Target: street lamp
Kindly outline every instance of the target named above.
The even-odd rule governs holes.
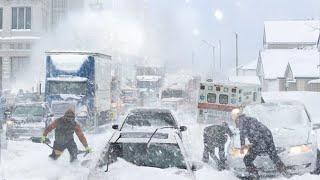
[[[215,68],[215,46],[211,43],[207,42],[209,41],[203,40],[202,41],[202,42],[211,48],[212,48],[212,52],[213,64],[213,73],[212,71],[213,75],[213,79],[214,78]]]

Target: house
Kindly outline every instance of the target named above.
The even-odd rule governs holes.
[[[239,66],[238,69],[239,76],[256,76],[257,62],[257,60],[254,60],[247,64]]]
[[[303,91],[308,90],[308,82],[315,79],[319,79],[319,72],[317,66],[319,63],[319,54],[317,50],[313,49],[308,50],[292,49],[268,49],[260,52],[259,55],[257,69],[257,75],[262,83],[262,87],[264,91],[281,91],[292,90]]]
[[[319,35],[320,21],[310,20],[304,20],[302,21],[266,21],[264,24],[264,37],[263,41],[264,49],[299,49],[316,46]]]

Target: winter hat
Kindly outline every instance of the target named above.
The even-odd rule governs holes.
[[[236,121],[242,113],[242,111],[240,109],[236,108],[237,109],[233,109],[231,113],[231,116],[234,121]]]
[[[69,109],[66,111],[64,116],[67,118],[75,118],[75,114],[74,110],[70,108],[71,109]]]

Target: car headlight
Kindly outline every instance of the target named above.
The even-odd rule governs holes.
[[[5,122],[7,123],[6,124],[9,126],[14,125],[14,121],[9,120]]]
[[[239,148],[232,148],[230,152],[231,156],[234,157],[243,157],[247,154],[248,150],[248,148],[245,148],[243,153],[241,153]]]
[[[312,150],[310,146],[306,145],[301,145],[299,146],[295,146],[290,148],[289,151],[290,154],[295,155],[303,153],[310,152]]]

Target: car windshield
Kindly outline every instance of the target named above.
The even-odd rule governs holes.
[[[139,112],[137,113],[129,114],[126,119],[125,121],[124,128],[128,127],[137,126],[154,126],[159,127],[168,126],[172,126],[176,127],[177,125],[171,113],[163,112]]]
[[[168,90],[164,90],[162,93],[161,97],[162,99],[165,98],[183,98],[185,96],[185,92],[183,90],[179,90],[169,89]]]
[[[73,82],[55,81],[48,81],[48,90],[49,94],[69,94],[82,95],[86,95],[86,88],[87,90],[86,82]]]
[[[19,116],[17,117],[26,116],[43,116],[44,114],[44,108],[41,106],[17,106],[14,110],[12,114],[14,116]]]
[[[151,143],[148,148],[146,143],[111,143],[109,149],[108,153],[106,154],[104,158],[100,163],[100,167],[104,166],[106,163],[111,164],[115,162],[120,158],[128,162],[138,166],[142,166],[159,168],[164,169],[169,168],[173,168],[186,169],[186,163],[179,147],[177,144],[161,143]]]
[[[310,120],[309,119],[307,114],[303,106],[288,104],[265,104],[263,105],[259,105],[249,106],[245,108],[245,114],[252,117],[256,118],[270,128],[274,129],[277,128],[281,128],[296,129],[301,126],[306,126]]]

